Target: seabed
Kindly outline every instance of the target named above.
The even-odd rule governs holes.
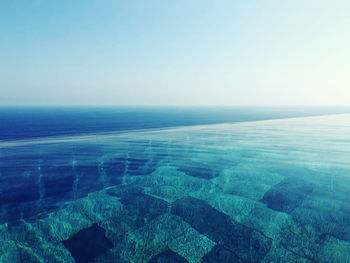
[[[339,115],[177,128],[112,134],[53,138],[45,140],[10,141],[0,143],[0,262],[65,262],[70,263],[79,262],[242,262],[304,262],[345,263],[350,261],[350,115]]]

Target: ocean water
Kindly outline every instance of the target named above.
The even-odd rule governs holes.
[[[187,115],[195,126],[179,121],[175,126],[174,118],[160,124],[153,117],[154,124],[146,127],[139,118],[128,117],[134,128],[118,128],[117,124],[102,128],[88,120],[88,113],[85,121],[69,130],[69,118],[61,125],[61,129],[43,129],[44,123],[33,128],[32,135],[14,128],[27,125],[16,122],[9,128],[2,127],[0,147],[0,262],[230,262],[350,262],[350,114],[289,118],[286,112],[257,118],[252,112],[241,118],[250,122],[239,122],[231,118],[230,123],[207,125],[209,120]],[[57,123],[52,120],[65,119],[57,116],[45,123]],[[17,130],[15,134],[9,135],[10,129]]]
[[[95,133],[118,132],[130,130],[150,129],[181,126],[187,126],[262,120],[292,117],[313,116],[325,114],[350,113],[350,107],[269,107],[265,106],[257,107],[81,107],[43,107],[33,106],[31,107],[0,107],[0,141],[36,138],[71,135],[79,135]]]

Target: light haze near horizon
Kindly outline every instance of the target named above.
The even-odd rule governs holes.
[[[323,105],[350,105],[350,1],[295,0],[279,1],[231,1],[181,0],[173,1],[155,0],[141,1],[54,1],[1,1],[0,6],[0,105]]]

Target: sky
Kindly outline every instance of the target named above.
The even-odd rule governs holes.
[[[350,0],[202,0],[123,0],[63,0],[57,1],[35,0],[0,1],[0,105],[215,105],[350,105]]]

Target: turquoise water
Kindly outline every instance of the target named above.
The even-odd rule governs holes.
[[[0,211],[0,262],[283,262],[350,262],[350,114],[200,126],[184,127],[113,134],[60,137],[37,140],[8,141],[1,144],[0,167],[1,206]]]

